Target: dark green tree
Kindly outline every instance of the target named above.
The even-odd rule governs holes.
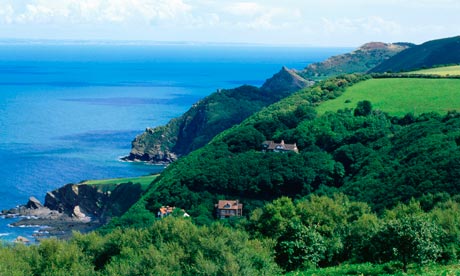
[[[354,116],[367,116],[371,114],[372,110],[372,105],[370,101],[366,100],[365,100],[357,103],[357,106],[355,110],[354,111]]]

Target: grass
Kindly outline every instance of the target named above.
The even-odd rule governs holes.
[[[134,184],[140,184],[143,189],[146,190],[149,185],[158,175],[147,175],[149,176],[144,176],[128,178],[116,178],[112,179],[94,180],[89,180],[81,182],[80,184],[92,185],[103,186],[114,186],[122,184],[125,184],[130,182]]]
[[[432,75],[449,76],[460,75],[460,65],[456,65],[454,66],[450,66],[433,68],[420,70],[409,72],[407,73],[410,74],[425,74]]]
[[[435,276],[452,276],[460,275],[460,264],[450,265],[432,265],[421,267],[414,265],[410,266],[407,273],[403,273],[397,263],[379,264],[374,264],[366,263],[364,264],[354,264],[350,265],[348,264],[332,267],[317,269],[308,269],[310,270],[292,272],[287,274],[289,276],[315,276],[350,275],[373,275],[377,276],[388,275],[412,275]]]
[[[408,113],[412,113],[416,115],[429,112],[436,112],[443,114],[451,110],[460,110],[460,80],[456,79],[436,79],[404,78],[391,78],[387,79],[371,79],[356,84],[347,89],[342,95],[335,99],[327,101],[317,107],[317,112],[321,115],[328,111],[336,112],[337,110],[348,108],[354,109],[359,101],[367,100],[371,101],[373,108],[381,110],[395,116],[402,116]]]

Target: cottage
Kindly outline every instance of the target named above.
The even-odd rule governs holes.
[[[239,203],[239,201],[237,200],[219,200],[218,204],[215,204],[217,218],[223,219],[231,217],[238,217],[242,216],[242,212],[243,204]]]
[[[162,206],[159,210],[157,214],[157,217],[161,218],[165,217],[169,215],[174,211],[175,207],[166,206]]]
[[[173,213],[176,208],[177,207],[163,206],[158,210],[157,217],[162,218],[163,218]],[[190,217],[190,215],[185,212],[182,208],[183,214],[184,212],[183,217]]]
[[[288,144],[283,141],[285,140],[281,140],[281,143],[275,143],[274,141],[270,140],[263,142],[262,146],[264,152],[293,152],[298,153],[299,151],[296,145],[296,143],[292,144]]]

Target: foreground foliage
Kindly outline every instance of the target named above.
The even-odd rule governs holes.
[[[445,196],[443,200],[428,210],[423,210],[421,202],[414,200],[407,204],[401,204],[378,215],[365,203],[352,201],[344,194],[336,194],[332,197],[312,195],[298,200],[282,197],[254,210],[248,219],[215,222],[208,226],[198,226],[189,219],[173,216],[153,221],[150,226],[141,228],[117,228],[106,234],[95,232],[85,235],[76,233],[68,242],[54,239],[43,240],[39,245],[12,245],[0,246],[0,275],[278,275],[283,272],[300,271],[306,275],[397,275],[403,272],[431,275],[443,268],[439,265],[459,263],[460,249],[460,198]]]
[[[39,245],[25,246],[19,245],[0,247],[0,275],[199,275],[275,275],[281,273],[270,254],[270,241],[250,239],[248,234],[243,231],[229,228],[217,223],[209,227],[197,227],[188,220],[170,217],[156,222],[150,227],[143,229],[117,229],[106,235],[95,233],[85,235],[77,234],[69,241],[60,241],[52,239],[42,241]]]

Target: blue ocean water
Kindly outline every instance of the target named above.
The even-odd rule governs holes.
[[[119,157],[129,154],[131,140],[147,127],[160,125],[186,111],[193,103],[220,88],[232,88],[243,84],[260,85],[283,66],[300,69],[312,62],[319,61],[333,55],[350,51],[346,48],[294,48],[254,46],[169,45],[19,45],[5,44],[0,46],[0,209],[8,209],[17,205],[26,203],[29,196],[34,196],[43,201],[45,193],[68,183],[77,183],[83,180],[144,175],[161,171],[162,167],[143,164],[120,162]],[[21,235],[31,238],[35,228],[17,228],[7,227],[12,220],[0,218],[0,240],[10,241]]]

